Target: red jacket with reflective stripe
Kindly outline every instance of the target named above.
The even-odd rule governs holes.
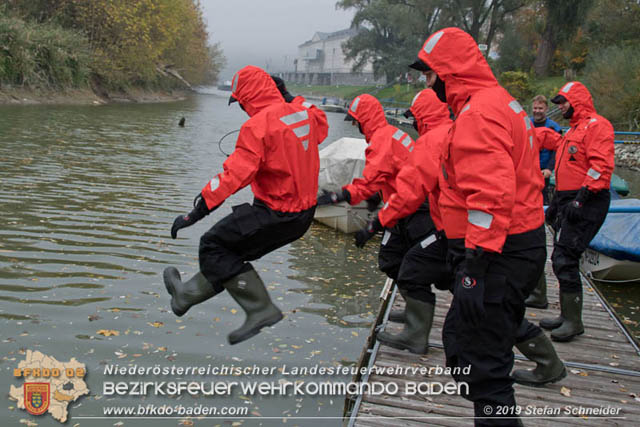
[[[471,36],[457,28],[446,28],[435,33],[427,39],[418,57],[430,66],[445,83],[447,102],[457,116],[445,143],[441,159],[442,166],[440,208],[446,234],[449,239],[464,238],[466,248],[482,247],[490,251],[501,252],[507,235],[523,233],[540,227],[544,220],[541,191],[544,184],[539,168],[538,149],[530,120],[518,102],[500,86]]]
[[[440,154],[452,122],[449,117],[449,112],[445,104],[440,101],[432,89],[425,89],[417,94],[412,103],[410,110],[415,118],[420,136],[415,142],[415,149],[411,154],[409,162],[403,165],[395,180],[397,192],[393,194],[378,215],[381,224],[386,227],[393,227],[398,220],[415,212],[424,202],[428,196],[429,202],[429,213],[438,231],[443,229],[438,202],[440,191],[438,183]]]
[[[584,186],[594,192],[609,188],[611,177],[614,167],[614,129],[609,121],[596,113],[590,93],[584,85],[577,81],[565,84],[558,93],[566,98],[574,109],[570,123],[571,127],[562,138],[550,135],[542,138],[545,144],[544,149],[555,144],[556,156],[555,176],[556,180],[556,189],[560,191],[577,190]]]
[[[251,118],[241,126],[235,150],[223,164],[223,172],[215,176],[201,191],[209,209],[219,205],[232,194],[250,184],[255,197],[261,200],[271,209],[284,212],[297,212],[308,209],[316,204],[318,187],[319,158],[318,145],[327,137],[328,127],[325,114],[317,108],[308,108],[300,103],[289,104],[284,101],[271,77],[259,67],[247,66],[237,72],[232,81],[232,93]]]
[[[365,151],[365,166],[363,172],[363,178],[354,179],[352,183],[342,188],[349,191],[351,197],[350,204],[355,205],[368,198],[381,189],[383,201],[387,201],[391,194],[396,193],[395,182],[396,175],[409,158],[409,154],[414,148],[414,142],[408,134],[388,124],[382,106],[376,98],[366,93],[355,98],[350,105],[349,112],[360,124],[366,140],[369,144]]]

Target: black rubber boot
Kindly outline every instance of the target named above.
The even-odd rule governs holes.
[[[548,308],[547,291],[547,287],[545,273],[543,272],[540,277],[538,282],[536,286],[529,296],[525,299],[525,306],[534,308],[543,309]]]
[[[181,279],[179,271],[174,267],[167,267],[163,273],[163,277],[166,289],[171,296],[171,308],[176,316],[183,316],[192,306],[202,302],[218,294],[220,292],[215,290],[213,286],[205,277],[201,272],[196,273],[192,278],[183,283]]]
[[[528,386],[539,387],[549,383],[554,383],[564,378],[567,374],[566,369],[563,363],[559,358],[552,343],[545,334],[541,332],[540,335],[515,345],[521,353],[530,360],[536,362],[536,366],[533,370],[521,369],[516,370],[511,374],[516,383]]]
[[[263,327],[273,325],[278,322],[283,318],[283,314],[272,302],[263,282],[255,270],[253,269],[236,276],[223,284],[223,285],[236,302],[242,307],[246,314],[246,318],[244,324],[238,329],[230,333],[228,337],[229,343],[233,345],[246,340],[258,334]]]
[[[398,334],[392,334],[384,331],[377,334],[377,339],[382,343],[401,350],[408,350],[413,353],[420,354],[425,354],[428,352],[429,334],[431,329],[435,308],[433,304],[405,296],[406,305],[405,312],[406,320],[404,328],[402,332]]]
[[[392,310],[389,314],[388,320],[392,322],[399,323],[405,323],[406,321],[406,314],[405,310]]]
[[[576,336],[584,333],[584,327],[582,321],[582,311],[583,299],[582,292],[576,293],[561,293],[560,300],[564,321],[561,326],[552,330],[551,335],[551,339],[555,341],[565,342],[570,341]]]

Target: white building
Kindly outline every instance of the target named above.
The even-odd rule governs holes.
[[[285,80],[301,84],[328,85],[363,85],[383,83],[385,78],[375,79],[373,75],[373,68],[370,62],[365,65],[359,73],[352,73],[353,61],[347,60],[342,49],[342,44],[352,37],[357,34],[357,29],[350,28],[331,33],[316,32],[312,39],[298,46],[298,56],[293,61],[293,70],[279,73]]]

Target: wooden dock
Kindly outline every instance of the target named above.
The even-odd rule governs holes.
[[[568,343],[554,343],[556,350],[567,366],[568,376],[560,382],[540,388],[532,388],[515,384],[516,400],[523,412],[521,416],[525,426],[583,425],[606,426],[640,426],[640,357],[637,346],[598,293],[583,276],[584,290],[583,319],[586,333]],[[458,395],[435,394],[431,395],[404,395],[403,390],[406,382],[440,382],[444,384],[453,381],[449,375],[418,376],[414,375],[364,375],[355,377],[353,381],[392,383],[399,385],[400,393],[394,394],[348,396],[345,403],[345,426],[416,426],[420,425],[473,426],[473,404]],[[375,339],[376,331],[384,330],[398,333],[403,325],[387,321],[388,311],[404,307],[403,299],[394,291],[383,304],[359,363],[366,367],[427,367],[444,366],[445,362],[441,335],[444,319],[452,299],[450,293],[435,290],[437,299],[433,328],[430,335],[430,347],[428,355],[417,355],[382,345]],[[547,259],[546,272],[550,308],[545,310],[527,308],[526,317],[536,324],[542,317],[555,316],[559,313],[558,284]],[[532,368],[535,364],[528,361],[514,348],[516,359],[514,368]],[[584,415],[584,410],[603,410],[605,415]],[[552,243],[548,238],[548,257],[551,253]],[[533,410],[543,412],[533,415]]]

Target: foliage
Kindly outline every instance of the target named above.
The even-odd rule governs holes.
[[[533,89],[529,75],[527,73],[519,71],[506,71],[500,75],[499,81],[502,86],[514,97],[522,103],[533,95]]]
[[[622,45],[627,46],[640,43],[640,2],[631,0],[598,0],[588,14],[586,22],[584,26],[585,36],[593,50],[614,45]]]
[[[89,48],[85,38],[75,31],[63,29],[56,25],[50,24],[38,24],[26,22],[18,18],[0,16],[0,81],[15,85],[50,88],[76,87],[86,85],[88,79],[90,58]]]
[[[598,113],[609,119],[615,127],[619,127],[634,130],[640,129],[640,46],[628,46],[622,47],[613,46],[594,53],[585,69],[585,82],[592,94]]]
[[[158,71],[168,68],[181,74],[185,79],[193,84],[213,83],[216,79],[224,60],[219,46],[207,46],[208,35],[198,0],[7,0],[6,6],[14,15],[39,24],[51,26],[58,25],[84,34],[83,47],[88,43],[91,53],[91,69],[95,80],[110,88],[121,89],[131,85],[139,86],[180,84],[175,80]]]
[[[495,37],[502,32],[507,18],[515,11],[525,4],[527,0],[343,0],[339,0],[336,7],[357,10],[351,25],[360,28],[361,32],[344,45],[348,58],[355,60],[354,70],[362,68],[368,61],[372,62],[376,76],[385,75],[388,83],[401,78],[408,72],[407,65],[415,60],[418,51],[428,35],[440,28],[451,26],[458,26],[468,31],[478,43],[487,44],[489,49]]]

